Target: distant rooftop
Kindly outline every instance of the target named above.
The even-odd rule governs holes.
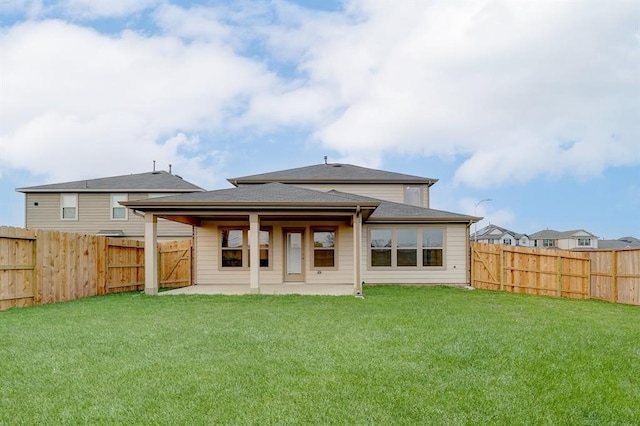
[[[266,173],[227,179],[229,182],[236,186],[240,184],[257,184],[273,182],[290,183],[392,183],[421,184],[433,185],[437,179],[423,177],[362,167],[349,164],[333,163],[321,164]]]
[[[553,240],[571,238],[577,236],[577,234],[585,233],[589,236],[596,238],[597,236],[583,229],[572,230],[568,231],[559,231],[548,229],[529,234],[530,239],[534,240],[545,239],[549,239]]]
[[[67,192],[114,192],[118,191],[135,192],[186,192],[203,191],[203,188],[186,181],[179,176],[163,171],[156,171],[143,173],[76,181],[43,185],[19,188],[15,191],[26,193]]]

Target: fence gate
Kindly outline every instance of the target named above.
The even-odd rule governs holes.
[[[586,299],[590,298],[590,259],[586,253],[561,250],[550,250],[479,243],[472,243],[471,247],[472,253],[472,284],[475,288],[542,295]]]
[[[163,242],[159,243],[158,252],[158,268],[159,284],[161,288],[174,288],[187,286],[191,285],[192,259],[192,243],[189,239],[184,241],[177,241]]]
[[[29,306],[33,304],[36,294],[36,241],[35,234],[31,231],[14,228],[4,228],[0,238],[0,310],[18,306]]]

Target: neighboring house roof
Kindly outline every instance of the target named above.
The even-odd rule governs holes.
[[[634,237],[623,237],[616,240],[598,240],[598,247],[602,249],[627,248],[635,248],[640,247],[640,240]]]
[[[19,188],[15,191],[26,193],[51,193],[74,192],[114,192],[118,191],[135,192],[174,192],[197,191],[204,191],[204,189],[198,186],[186,181],[177,175],[171,174],[165,171],[150,172],[93,179]]]
[[[508,234],[519,241],[523,237],[530,237],[526,234],[521,234],[496,225],[490,224],[477,231],[477,239],[497,239],[501,238],[506,234]]]
[[[541,239],[547,239],[552,240],[565,239],[578,238],[583,237],[587,234],[586,236],[596,238],[598,237],[589,232],[582,229],[566,231],[559,231],[547,229],[530,234],[530,239],[540,240]]]
[[[272,182],[291,183],[369,183],[390,183],[423,184],[432,185],[437,182],[437,179],[428,178],[362,167],[349,164],[329,163],[296,168],[273,172],[227,179],[235,186],[242,184],[256,184]]]

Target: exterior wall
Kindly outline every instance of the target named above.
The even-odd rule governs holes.
[[[77,220],[61,220],[60,201],[61,197],[59,193],[27,193],[25,208],[26,228],[32,228],[91,234],[96,234],[102,230],[120,230],[124,232],[126,238],[139,239],[144,239],[144,219],[129,210],[127,220],[111,220],[111,193],[78,193],[78,203]],[[158,239],[174,239],[190,238],[192,234],[192,226],[175,222],[158,219]],[[130,200],[147,198],[148,194],[133,193],[128,195]]]
[[[464,224],[422,225],[365,225],[363,227],[362,244],[363,252],[361,268],[362,281],[368,284],[468,284],[467,274],[469,269],[468,244],[468,226]],[[384,228],[395,227],[416,228],[429,227],[444,228],[445,232],[444,255],[444,266],[440,268],[388,269],[369,267],[369,251],[370,247],[369,232],[373,227]]]
[[[569,250],[578,248],[582,249],[591,248],[598,248],[598,240],[594,237],[585,235],[581,236],[572,238],[560,239],[558,241],[558,247],[561,249]],[[578,246],[578,238],[588,238],[592,241],[590,246]]]
[[[260,226],[271,228],[270,267],[260,269],[260,284],[282,284],[284,280],[284,228],[304,228],[304,257],[303,261],[304,279],[305,284],[353,284],[353,228],[342,222],[329,221],[305,222],[301,221],[285,222],[278,222],[261,220]],[[249,285],[250,275],[250,268],[221,268],[220,263],[220,227],[237,226],[243,228],[248,228],[249,224],[245,222],[205,222],[195,229],[194,255],[195,261],[195,272],[194,283],[201,285]],[[312,227],[323,226],[337,226],[336,236],[337,240],[336,267],[312,269]]]
[[[333,190],[365,196],[398,203],[404,203],[404,192],[405,184],[345,184],[335,183],[333,184],[297,184],[298,187],[326,192]],[[429,185],[422,185],[422,207],[429,208]]]

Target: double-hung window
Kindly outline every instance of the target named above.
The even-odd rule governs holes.
[[[405,266],[413,267],[417,266],[417,229],[398,229],[396,232],[396,250],[397,266],[400,267],[407,267]]]
[[[370,244],[371,248],[370,253],[372,267],[392,267],[392,229],[372,229],[370,236]]]
[[[243,267],[244,253],[246,249],[244,241],[245,230],[241,229],[221,229],[221,267],[226,268],[230,267],[239,268]]]
[[[444,265],[443,261],[444,243],[444,229],[422,229],[422,245],[423,253],[422,265],[426,267],[440,267]]]
[[[111,194],[111,220],[127,220],[127,208],[119,204],[120,201],[127,201],[128,197],[127,194]]]
[[[335,228],[313,228],[313,268],[332,268],[336,267],[336,232]]]
[[[78,220],[78,194],[61,194],[61,219],[66,220]]]
[[[581,247],[590,247],[591,245],[591,239],[589,238],[578,238],[578,246]]]
[[[250,231],[245,228],[236,228],[230,227],[228,228],[221,228],[220,233],[220,266],[223,268],[250,268],[250,249],[249,245],[250,237]],[[260,267],[269,267],[270,261],[271,231],[267,228],[261,228],[259,236],[259,257]]]

